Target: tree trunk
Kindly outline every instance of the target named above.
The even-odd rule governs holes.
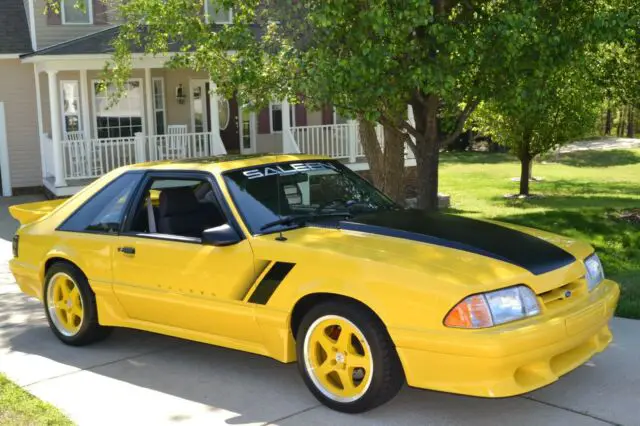
[[[532,169],[532,159],[530,154],[526,153],[520,155],[521,166],[521,170],[519,194],[527,196],[529,195],[529,186]]]
[[[383,191],[398,203],[404,205],[405,199],[404,170],[405,172],[404,155],[405,135],[396,129],[385,126],[384,131],[384,145],[383,162],[384,176]]]
[[[634,113],[634,109],[633,105],[629,105],[628,110],[627,136],[629,138],[634,138],[635,136],[635,128]]]
[[[439,100],[435,95],[427,95],[423,103],[416,101],[412,103],[414,113],[415,125],[416,131],[425,136],[423,141],[417,141],[415,153],[418,182],[418,208],[427,211],[432,212],[438,210],[438,192],[439,176],[438,172],[439,160],[438,122],[437,114],[438,110]]]
[[[364,153],[368,163],[373,183],[377,188],[382,190],[381,186],[384,180],[383,157],[382,149],[378,141],[375,129],[375,124],[363,118],[358,118],[358,127],[360,139],[362,144]]]
[[[616,132],[617,137],[621,137],[623,136],[624,122],[624,107],[621,107],[619,114],[619,120],[617,128],[617,134]]]
[[[613,124],[613,114],[611,109],[610,106],[607,110],[606,117],[604,133],[605,136],[611,135],[612,128]]]
[[[396,130],[385,128],[384,137],[384,151],[380,146],[375,129],[375,124],[367,120],[359,119],[359,133],[365,155],[370,166],[370,171],[374,185],[380,190],[400,204],[404,205],[404,135]]]

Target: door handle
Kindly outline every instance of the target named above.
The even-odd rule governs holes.
[[[119,246],[118,251],[123,253],[126,254],[135,254],[135,248],[131,247],[120,247]]]

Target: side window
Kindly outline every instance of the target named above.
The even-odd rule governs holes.
[[[192,238],[200,238],[204,230],[227,223],[226,218],[222,212],[210,183],[206,179],[153,178],[147,184],[143,195],[137,203],[132,220],[131,225],[127,231],[136,234],[158,234]]]
[[[141,178],[141,174],[137,173],[126,173],[119,177],[110,183],[72,214],[63,224],[59,229],[67,231],[88,231],[110,233],[118,233],[125,211],[126,207],[131,196]]]

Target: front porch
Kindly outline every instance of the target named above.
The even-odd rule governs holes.
[[[274,153],[307,153],[327,156],[342,160],[356,171],[368,169],[360,141],[357,122],[339,117],[333,110],[307,111],[304,106],[275,101],[260,112],[252,112],[238,104],[236,99],[223,99],[217,95],[215,82],[202,73],[164,68],[162,58],[141,57],[137,59],[125,96],[115,105],[109,105],[108,91],[100,91],[99,71],[105,59],[88,56],[82,59],[35,57],[36,87],[38,106],[43,185],[55,196],[71,195],[96,178],[118,167],[148,161],[207,157],[227,154]],[[416,164],[407,148],[407,162]],[[382,130],[378,129],[379,138],[382,142]]]

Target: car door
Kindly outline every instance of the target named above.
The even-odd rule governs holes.
[[[116,296],[131,319],[152,324],[246,341],[259,341],[258,329],[251,307],[241,301],[255,279],[252,248],[246,238],[226,247],[204,244],[199,236],[204,229],[230,223],[221,204],[216,185],[210,175],[197,173],[149,173],[134,202],[129,217],[122,230],[113,254],[113,286]],[[191,192],[201,205],[196,207]],[[198,208],[207,210],[204,215]]]

